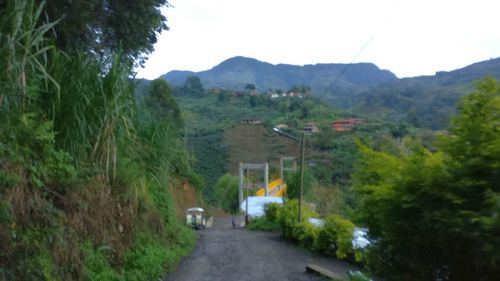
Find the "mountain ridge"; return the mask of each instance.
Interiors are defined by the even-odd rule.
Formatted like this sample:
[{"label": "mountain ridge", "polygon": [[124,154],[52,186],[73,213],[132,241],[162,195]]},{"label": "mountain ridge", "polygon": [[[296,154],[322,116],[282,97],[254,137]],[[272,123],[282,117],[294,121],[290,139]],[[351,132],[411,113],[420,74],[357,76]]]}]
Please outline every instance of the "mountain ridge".
[{"label": "mountain ridge", "polygon": [[332,82],[335,77],[340,77],[339,84],[344,84],[351,87],[355,86],[366,87],[376,85],[393,80],[398,78],[392,72],[378,68],[375,64],[371,63],[342,64],[330,63],[324,63],[300,65],[284,64],[272,64],[254,59],[241,56],[237,56],[228,59],[222,62],[210,69],[198,72],[173,70],[161,76],[175,86],[180,86],[188,76],[195,75],[199,77],[203,85],[208,88],[221,88],[231,90],[240,90],[244,88],[246,84],[255,84],[257,91],[265,91],[269,89],[276,89],[287,90],[296,85],[307,85],[316,91],[326,90]]},{"label": "mountain ridge", "polygon": [[255,84],[257,92],[264,92],[272,89],[286,91],[292,87],[305,85],[310,87],[312,94],[335,106],[361,115],[393,120],[406,121],[415,125],[438,130],[447,128],[449,123],[449,117],[456,113],[456,104],[460,98],[474,90],[475,81],[487,76],[500,80],[500,57],[474,63],[458,69],[449,71],[439,71],[434,75],[398,78],[390,71],[381,69],[372,63],[341,64],[327,63],[309,64],[300,66],[296,65],[280,64],[275,65],[250,58],[238,56],[226,60],[208,70],[199,72],[185,71],[171,71],[161,77],[167,80],[174,86],[181,86],[188,76],[195,75],[199,77],[205,88],[219,88],[228,90],[239,91],[243,90],[247,84]]}]

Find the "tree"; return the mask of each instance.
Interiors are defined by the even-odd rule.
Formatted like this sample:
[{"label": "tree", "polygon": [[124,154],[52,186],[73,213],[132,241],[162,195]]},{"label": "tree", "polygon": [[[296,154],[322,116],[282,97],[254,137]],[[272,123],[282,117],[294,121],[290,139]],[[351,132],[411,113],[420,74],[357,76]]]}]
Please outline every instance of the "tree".
[{"label": "tree", "polygon": [[301,100],[302,102],[302,113],[301,117],[302,119],[309,118],[312,114],[315,108],[318,104],[318,101],[314,100],[310,98],[305,98]]},{"label": "tree", "polygon": [[181,92],[183,95],[192,96],[200,96],[204,94],[205,90],[198,76],[189,76],[186,80],[182,88],[181,87]]},{"label": "tree", "polygon": [[489,79],[479,83],[477,91],[463,98],[459,107],[460,115],[454,119],[450,134],[442,138],[439,144],[440,152],[434,153],[421,149],[407,156],[398,157],[361,146],[363,156],[355,176],[355,189],[360,197],[360,205],[357,211],[358,221],[368,227],[370,238],[374,241],[367,255],[367,263],[376,273],[389,280],[496,280],[500,274],[500,217],[500,117],[500,88],[496,81]]},{"label": "tree", "polygon": [[415,110],[416,109],[410,109],[407,114],[406,117],[406,122],[407,122],[415,126],[416,127],[420,127],[420,121],[418,116]]},{"label": "tree", "polygon": [[246,84],[244,89],[249,92],[252,92],[256,90],[256,88],[255,84]]},{"label": "tree", "polygon": [[178,128],[182,127],[183,123],[180,110],[177,103],[172,95],[172,91],[170,87],[164,79],[159,78],[152,81],[150,85],[149,92],[149,96],[145,97],[145,102],[149,109],[152,114],[157,120],[164,121],[171,123]]},{"label": "tree", "polygon": [[158,34],[167,29],[166,19],[161,13],[160,8],[169,4],[166,0],[142,0],[138,1],[120,0],[107,1],[103,0],[53,0],[47,1],[37,0],[38,3],[46,2],[46,14],[50,22],[58,22],[53,33],[47,33],[52,36],[57,46],[66,51],[70,50],[85,51],[99,56],[107,61],[119,50],[123,51],[126,58],[138,65],[142,65],[147,57],[154,49],[153,45],[156,43]]},{"label": "tree", "polygon": [[301,109],[302,105],[302,101],[298,98],[294,97],[295,98],[292,98],[288,107],[288,111],[291,112]]},{"label": "tree", "polygon": [[252,95],[251,97],[250,95],[249,102],[251,107],[254,108],[257,106],[257,101],[256,96]]},{"label": "tree", "polygon": [[234,214],[239,211],[239,181],[238,177],[229,174],[225,174],[218,180],[215,186],[215,200],[217,205],[223,208],[224,211]]},{"label": "tree", "polygon": [[406,124],[399,122],[398,124],[394,124],[390,125],[390,132],[393,137],[400,140],[403,137],[408,134],[408,130]]},{"label": "tree", "polygon": [[228,95],[225,91],[221,91],[218,95],[217,98],[218,96],[218,101],[219,103],[223,103],[227,101],[228,97]]},{"label": "tree", "polygon": [[293,85],[289,90],[289,92],[304,94],[308,94],[310,91],[311,90],[309,86],[305,85]]},{"label": "tree", "polygon": [[[289,199],[297,199],[299,198],[300,188],[300,171],[297,171],[290,174],[289,175],[286,180],[287,184],[287,195]],[[307,194],[311,189],[313,184],[314,178],[312,174],[309,170],[310,169],[305,169],[304,174],[304,183],[303,187],[302,192],[303,195]]]},{"label": "tree", "polygon": [[[500,149],[500,86],[494,79],[485,79],[479,83],[475,92],[463,98],[459,106],[460,115],[452,120],[451,134],[442,138],[439,146],[445,154],[445,163],[451,173],[453,188],[453,197],[461,199],[454,208],[456,223],[452,226],[461,229],[458,239],[460,244],[470,249],[469,260],[475,261],[472,265],[466,266],[467,261],[459,260],[464,263],[456,263],[455,268],[462,274],[470,273],[470,277],[479,281],[478,275],[493,280],[500,275]],[[455,249],[454,255],[461,255],[460,249]],[[472,272],[462,272],[468,269]],[[481,273],[476,275],[477,270]]]}]

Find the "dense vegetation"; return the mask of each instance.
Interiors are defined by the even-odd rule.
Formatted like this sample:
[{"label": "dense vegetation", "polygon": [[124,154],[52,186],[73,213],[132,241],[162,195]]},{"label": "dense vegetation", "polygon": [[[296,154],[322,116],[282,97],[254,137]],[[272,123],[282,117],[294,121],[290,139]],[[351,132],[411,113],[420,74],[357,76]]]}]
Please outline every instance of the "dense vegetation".
[{"label": "dense vegetation", "polygon": [[[131,76],[133,62],[140,61],[151,48],[159,30],[164,24],[158,8],[166,1],[138,1],[132,5],[115,1],[95,19],[94,9],[101,9],[108,1],[51,1],[47,5],[42,1],[11,0],[0,3],[0,280],[156,280],[173,267],[178,259],[193,247],[195,235],[181,224],[175,213],[175,204],[170,192],[186,180],[199,187],[199,180],[190,168],[188,155],[179,133],[179,115],[169,95],[166,83],[150,90],[149,98],[156,102],[136,102]],[[138,28],[147,32],[134,34],[135,42],[122,41],[120,36],[131,32],[128,28]],[[97,43],[101,43],[107,57],[101,57],[94,52]],[[135,23],[124,25],[122,21],[114,25],[109,23],[119,19]],[[80,33],[82,24],[85,31],[98,33]],[[146,10],[151,13],[134,14]]]},{"label": "dense vegetation", "polygon": [[298,205],[296,201],[289,201],[282,207],[275,205],[266,205],[266,216],[256,220],[249,228],[261,230],[280,230],[285,237],[306,248],[343,258],[350,255],[364,262],[373,273],[387,280],[496,280],[500,274],[499,259],[500,240],[498,234],[500,227],[498,219],[500,191],[500,127],[498,115],[500,111],[500,86],[495,80],[485,79],[478,84],[476,91],[462,99],[459,106],[459,115],[453,119],[449,134],[442,135],[436,143],[437,151],[431,152],[417,144],[405,152],[397,154],[377,147],[370,148],[358,141],[361,154],[353,180],[356,193],[356,205],[349,217],[358,224],[368,228],[371,244],[364,250],[356,250],[351,242],[354,224],[336,214],[325,217],[323,226],[316,226],[308,222],[307,218],[320,216],[304,208],[304,221],[297,220]]},{"label": "dense vegetation", "polygon": [[448,72],[439,72],[432,76],[417,77],[401,79],[384,84],[356,96],[357,104],[353,109],[356,112],[364,112],[373,116],[395,119],[404,120],[418,127],[423,127],[438,130],[447,129],[450,116],[456,114],[457,103],[461,97],[471,92],[474,88],[474,82],[486,76],[490,76],[500,80],[500,59],[492,59],[492,60],[476,63],[461,69]]},{"label": "dense vegetation", "polygon": [[356,174],[355,188],[360,196],[360,204],[356,212],[360,223],[368,227],[371,239],[375,242],[368,252],[368,265],[377,273],[391,280],[496,280],[500,274],[500,238],[498,234],[500,230],[499,212],[500,186],[500,85],[491,78],[481,82],[473,93],[463,98],[459,106],[459,115],[453,119],[449,134],[443,136],[437,144],[439,152],[433,153],[421,148],[399,157],[382,151],[377,151],[361,146],[363,156]]},{"label": "dense vegetation", "polygon": [[[167,1],[41,1],[9,0],[0,3],[0,197],[0,280],[156,280],[193,246],[195,237],[176,217],[173,191],[187,181],[199,190],[205,185],[203,194],[206,201],[231,213],[237,210],[237,177],[226,172],[234,171],[237,161],[273,162],[282,154],[298,156],[296,143],[304,125],[314,123],[320,131],[307,136],[305,199],[316,205],[316,212],[304,207],[302,222],[297,220],[298,173],[286,175],[290,186],[289,201],[284,206],[268,205],[265,217],[254,222],[254,228],[281,231],[284,237],[304,247],[335,257],[363,261],[373,273],[389,280],[495,280],[500,274],[499,172],[500,168],[500,86],[492,78],[481,82],[474,93],[464,97],[450,129],[436,140],[434,133],[416,127],[443,128],[451,107],[471,81],[467,73],[438,74],[438,79],[407,80],[413,89],[379,84],[392,76],[371,66],[359,75],[349,75],[329,90],[345,94],[354,83],[363,84],[355,92],[361,95],[372,86],[381,86],[365,97],[366,104],[350,103],[337,96],[333,103],[355,105],[366,111],[391,108],[404,122],[395,122],[344,112],[327,105],[313,95],[317,89],[302,84],[307,77],[283,83],[289,89],[274,89],[270,92],[292,91],[302,96],[273,97],[260,92],[259,81],[233,81],[239,90],[206,89],[199,78],[187,72],[184,84],[172,87],[162,79],[140,84],[135,95],[132,66],[142,63],[165,24],[158,8]],[[351,240],[355,224],[369,228],[370,247],[364,253],[354,249]],[[454,89],[451,94],[439,95],[436,106],[446,105],[445,113],[422,112],[428,103],[434,103],[433,90],[418,88],[420,83],[441,85],[439,92]],[[363,121],[348,131],[338,132],[330,127],[333,120],[360,116]],[[324,217],[324,225],[317,227],[306,220],[315,217]],[[260,121],[259,125],[242,125],[241,120]],[[240,62],[231,61],[225,67],[242,68]],[[274,179],[280,173],[274,165],[270,173]],[[366,76],[372,71],[379,73],[376,80]],[[484,73],[480,67],[472,69],[477,76]],[[338,67],[328,73],[337,74],[343,69]],[[255,175],[246,180],[254,182],[259,178]],[[390,112],[381,112],[381,116],[392,116]],[[434,120],[431,114],[443,114]],[[282,130],[273,130],[279,124]]]},{"label": "dense vegetation", "polygon": [[410,123],[414,126],[437,130],[442,130],[448,128],[448,120],[450,116],[456,113],[456,102],[463,96],[473,90],[475,81],[489,75],[500,80],[500,59],[493,59],[448,72],[439,72],[435,75],[400,79],[388,71],[378,69],[375,65],[362,63],[349,65],[339,64],[323,64],[299,66],[293,65],[274,65],[249,58],[239,57],[234,57],[223,62],[209,70],[200,72],[178,71],[172,71],[162,76],[175,86],[181,86],[188,76],[197,75],[205,87],[237,91],[242,90],[246,84],[252,84],[259,93],[269,91],[277,93],[292,91],[296,92],[294,85],[304,85],[310,88],[312,94],[334,106],[366,116],[382,118],[389,121],[396,122],[402,121]]},{"label": "dense vegetation", "polygon": [[252,220],[248,229],[266,231],[281,231],[284,238],[296,243],[301,247],[315,251],[331,257],[346,258],[352,261],[361,259],[361,255],[359,251],[353,247],[352,241],[355,225],[350,221],[336,214],[331,214],[325,218],[323,225],[315,225],[309,222],[309,218],[318,218],[320,215],[306,207],[302,207],[302,219],[300,222],[297,217],[299,207],[298,200],[292,199],[283,205],[272,203],[265,205],[265,216]]},{"label": "dense vegetation", "polygon": [[237,214],[239,211],[239,181],[238,177],[230,174],[226,174],[220,177],[215,186],[214,194],[215,206],[222,208],[226,212],[232,214]]},{"label": "dense vegetation", "polygon": [[[355,163],[361,156],[354,140],[359,139],[376,147],[400,154],[419,144],[432,149],[433,132],[415,128],[410,124],[402,122],[389,122],[379,119],[359,116],[335,108],[316,98],[308,87],[294,86],[287,90],[294,90],[303,96],[285,97],[273,97],[265,93],[257,93],[253,84],[245,84],[241,91],[229,91],[218,89],[205,89],[198,77],[190,76],[181,87],[174,87],[173,92],[181,110],[185,126],[185,139],[194,157],[194,168],[203,178],[206,186],[204,190],[205,200],[212,203],[216,201],[214,187],[217,180],[227,172],[237,175],[238,162],[270,162],[272,179],[279,177],[279,156],[290,156],[299,157],[299,140],[304,124],[313,123],[319,128],[319,132],[306,136],[306,158],[308,168],[311,172],[313,184],[307,198],[317,204],[319,213],[326,214],[334,212],[350,213],[355,205],[354,196],[351,189],[351,176],[355,168]],[[350,131],[338,132],[332,129],[332,120],[359,117],[364,120]],[[257,120],[262,125],[245,125],[245,120]],[[278,125],[286,125],[279,134],[271,128]],[[143,96],[147,94],[145,90],[138,89],[137,96]],[[140,84],[147,85],[149,81],[144,81]]]}]

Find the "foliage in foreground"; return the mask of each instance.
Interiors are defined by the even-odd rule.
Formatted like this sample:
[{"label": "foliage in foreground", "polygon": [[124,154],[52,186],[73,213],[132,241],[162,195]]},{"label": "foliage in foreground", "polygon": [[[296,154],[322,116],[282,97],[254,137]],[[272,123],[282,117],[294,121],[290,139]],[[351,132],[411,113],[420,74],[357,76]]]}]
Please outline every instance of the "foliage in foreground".
[{"label": "foliage in foreground", "polygon": [[281,208],[281,205],[277,203],[269,203],[264,206],[264,211],[265,215],[251,220],[247,227],[249,230],[260,231],[273,232],[277,232],[281,230],[280,224],[277,222],[278,214]]},{"label": "foliage in foreground", "polygon": [[265,205],[265,216],[260,217],[252,220],[248,227],[250,230],[269,231],[280,231],[286,239],[296,243],[300,246],[332,257],[354,259],[355,250],[352,244],[353,234],[355,226],[352,222],[335,214],[328,216],[324,221],[324,225],[314,225],[309,222],[309,218],[319,218],[318,214],[312,211],[307,208],[303,207],[303,216],[302,221],[298,221],[298,200],[290,200],[284,205],[273,203]]},{"label": "foliage in foreground", "polygon": [[246,228],[253,231],[275,232],[277,232],[280,230],[280,226],[277,222],[268,220],[265,216],[261,216],[251,220]]},{"label": "foliage in foreground", "polygon": [[493,79],[487,79],[479,83],[476,91],[462,99],[459,107],[460,115],[453,120],[449,135],[443,136],[438,146],[441,152],[432,153],[422,149],[404,157],[399,157],[362,147],[363,158],[356,176],[356,189],[361,198],[358,214],[360,222],[369,227],[369,237],[375,242],[367,255],[368,264],[375,273],[389,280],[496,280],[500,274],[500,221],[499,217],[500,207],[500,86]]},{"label": "foliage in foreground", "polygon": [[[36,5],[34,1],[11,0],[0,4],[0,122],[0,222],[0,280],[156,280],[193,246],[195,239],[194,234],[180,223],[175,214],[174,202],[169,190],[173,177],[180,177],[197,181],[185,157],[187,153],[167,114],[155,119],[146,107],[136,103],[129,77],[131,73],[130,64],[117,51],[107,63],[97,60],[93,54],[75,50],[64,53],[46,38],[53,30],[54,24],[44,22],[45,5]],[[79,46],[83,51],[89,46]]]}]

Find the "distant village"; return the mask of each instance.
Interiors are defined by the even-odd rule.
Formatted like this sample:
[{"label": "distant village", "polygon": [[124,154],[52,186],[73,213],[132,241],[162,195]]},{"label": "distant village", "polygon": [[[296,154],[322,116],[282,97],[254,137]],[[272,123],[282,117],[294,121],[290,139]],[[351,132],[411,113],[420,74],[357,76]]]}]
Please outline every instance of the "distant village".
[{"label": "distant village", "polygon": [[225,93],[232,96],[241,97],[248,95],[252,96],[261,95],[266,95],[273,99],[281,98],[294,97],[302,98],[310,94],[310,87],[306,86],[294,86],[290,89],[288,91],[284,91],[280,89],[274,89],[276,90],[270,89],[264,93],[257,93],[256,89],[254,84],[247,84],[244,91],[235,91],[216,88],[209,90],[211,93],[217,95],[221,93]]},{"label": "distant village", "polygon": [[[233,91],[215,88],[208,91],[216,96],[222,93],[237,97],[265,95],[272,99],[287,98],[303,98],[310,94],[310,87],[306,86],[293,86],[290,90],[286,91],[279,89],[274,90],[270,89],[265,93],[257,93],[254,84],[247,84],[244,91]],[[357,126],[363,124],[364,120],[360,118],[348,118],[344,119],[332,120],[330,128],[336,132],[343,132],[350,131]],[[313,122],[308,122],[300,128],[304,133],[313,134],[320,132],[320,129],[317,123]],[[257,117],[251,117],[249,118],[244,118],[241,122],[242,124],[253,125],[258,125],[262,124],[262,120]],[[273,127],[278,130],[292,129],[286,124],[278,124]],[[298,127],[293,129],[299,129]]]},{"label": "distant village", "polygon": [[[331,122],[331,129],[337,132],[341,132],[350,131],[357,126],[363,124],[364,120],[360,118],[349,118],[345,119],[341,119],[335,120]],[[320,130],[317,123],[313,122],[309,122],[302,127],[302,131],[306,133],[312,134],[320,132]],[[259,125],[263,122],[258,118],[246,118],[241,121],[242,124],[253,125]],[[289,126],[285,124],[278,124],[273,127],[279,130],[289,129]]]}]

